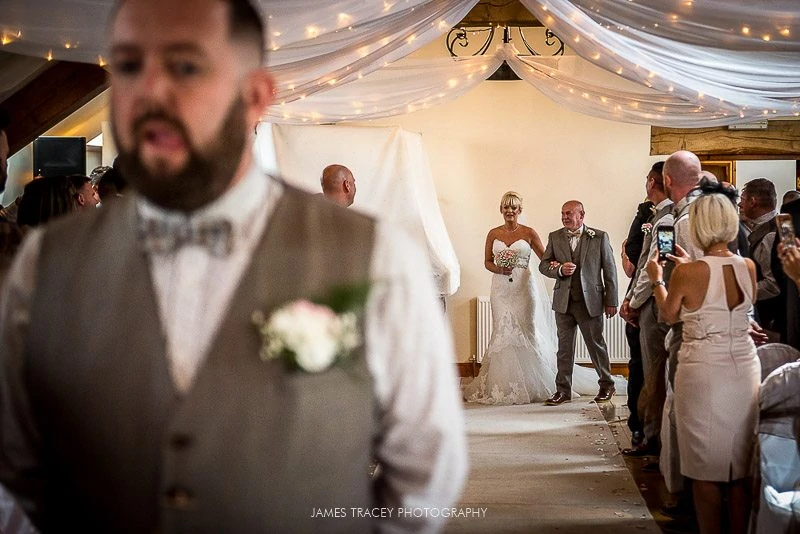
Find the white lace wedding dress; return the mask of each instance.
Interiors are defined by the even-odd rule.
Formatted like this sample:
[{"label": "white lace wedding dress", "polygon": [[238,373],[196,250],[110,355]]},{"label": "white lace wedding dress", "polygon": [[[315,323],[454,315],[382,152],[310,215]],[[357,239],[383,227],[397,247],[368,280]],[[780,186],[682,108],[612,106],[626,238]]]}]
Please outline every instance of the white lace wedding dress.
[{"label": "white lace wedding dress", "polygon": [[[544,401],[555,392],[557,339],[554,313],[551,308],[551,302],[538,269],[534,273],[528,268],[532,250],[527,241],[519,240],[506,247],[505,243],[496,239],[493,243],[494,255],[506,248],[512,248],[518,251],[517,265],[511,275],[493,274],[490,299],[491,303],[493,330],[478,376],[464,388],[464,395],[467,401],[488,404],[521,404]],[[598,390],[597,373],[592,369],[575,365],[573,372],[573,397],[580,395],[595,395]]]}]

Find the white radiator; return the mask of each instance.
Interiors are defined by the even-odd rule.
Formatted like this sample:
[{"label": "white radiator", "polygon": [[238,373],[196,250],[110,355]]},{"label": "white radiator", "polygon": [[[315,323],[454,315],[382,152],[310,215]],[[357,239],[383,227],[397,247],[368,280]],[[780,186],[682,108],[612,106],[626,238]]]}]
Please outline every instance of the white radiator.
[{"label": "white radiator", "polygon": [[[604,320],[604,337],[608,349],[610,363],[627,363],[629,356],[629,349],[625,334],[625,322],[616,314],[613,318]],[[489,297],[480,296],[476,298],[476,346],[477,352],[476,356],[477,362],[481,362],[488,344],[492,330],[492,318]],[[575,358],[576,362],[591,362],[586,346],[578,329],[576,339]]]},{"label": "white radiator", "polygon": [[479,364],[482,360],[492,332],[492,318],[489,297],[477,297],[477,325],[476,329],[477,341],[477,350],[476,359]]}]

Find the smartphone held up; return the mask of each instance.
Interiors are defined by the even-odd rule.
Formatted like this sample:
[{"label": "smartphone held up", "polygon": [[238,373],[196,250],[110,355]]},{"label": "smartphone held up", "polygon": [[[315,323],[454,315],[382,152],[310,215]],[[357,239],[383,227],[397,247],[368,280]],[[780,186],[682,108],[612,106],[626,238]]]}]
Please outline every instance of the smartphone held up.
[{"label": "smartphone held up", "polygon": [[658,251],[658,257],[659,261],[663,261],[667,259],[668,254],[675,255],[675,231],[673,226],[664,225],[659,227],[656,232],[656,236]]},{"label": "smartphone held up", "polygon": [[775,220],[776,222],[778,235],[782,244],[783,244],[784,248],[792,248],[796,246],[795,241],[795,231],[791,215],[789,214],[782,213],[777,215]]}]

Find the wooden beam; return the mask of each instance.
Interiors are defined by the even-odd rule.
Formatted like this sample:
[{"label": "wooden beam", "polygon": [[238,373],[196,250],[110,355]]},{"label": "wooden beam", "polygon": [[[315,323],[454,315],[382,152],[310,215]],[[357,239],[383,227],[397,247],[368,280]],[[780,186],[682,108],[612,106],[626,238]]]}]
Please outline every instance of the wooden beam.
[{"label": "wooden beam", "polygon": [[791,120],[769,121],[767,129],[761,130],[731,130],[726,127],[687,129],[677,129],[657,127],[651,127],[651,136],[650,155],[667,155],[679,150],[689,150],[700,156],[725,157],[736,160],[759,159],[767,160],[771,159],[792,160],[800,159],[800,121]]},{"label": "wooden beam", "polygon": [[7,131],[11,153],[15,153],[95,97],[108,87],[108,76],[104,69],[96,65],[70,62],[54,61],[52,65],[3,101],[2,106],[11,116],[11,124]]},{"label": "wooden beam", "polygon": [[499,6],[495,0],[482,0],[475,5],[465,17],[457,26],[479,26],[496,25],[534,27],[541,27],[542,25],[518,0],[510,1]]}]

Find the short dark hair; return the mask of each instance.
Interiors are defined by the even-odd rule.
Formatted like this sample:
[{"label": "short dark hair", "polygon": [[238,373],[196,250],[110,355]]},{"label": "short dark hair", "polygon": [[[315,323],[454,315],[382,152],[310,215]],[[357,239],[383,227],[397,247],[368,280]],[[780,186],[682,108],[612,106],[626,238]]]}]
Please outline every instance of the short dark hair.
[{"label": "short dark hair", "polygon": [[657,190],[663,192],[665,191],[664,186],[663,177],[663,173],[664,161],[660,161],[653,164],[649,173],[652,174],[653,178],[654,185]]},{"label": "short dark hair", "polygon": [[[250,0],[219,0],[229,6],[229,17],[228,21],[230,38],[246,43],[250,42],[254,45],[258,46],[260,62],[263,64],[266,60],[265,45],[266,23],[261,13]],[[111,12],[108,27],[110,27],[126,0],[118,0]]]},{"label": "short dark hair", "polygon": [[777,201],[777,196],[774,184],[769,180],[765,178],[756,178],[746,183],[743,188],[742,192],[748,196],[757,200],[759,206],[771,209],[775,209]]},{"label": "short dark hair", "polygon": [[6,130],[10,124],[11,120],[10,113],[4,109],[0,109],[0,130]]},{"label": "short dark hair", "polygon": [[92,180],[87,176],[79,174],[68,175],[67,177],[76,191],[80,189],[86,183]]},{"label": "short dark hair", "polygon": [[[794,190],[788,190],[783,196],[782,200],[782,204],[796,200],[800,199],[800,191]],[[797,419],[800,421],[800,418]]]},{"label": "short dark hair", "polygon": [[224,0],[229,6],[229,30],[231,39],[240,40],[245,42],[252,41],[258,46],[260,62],[264,64],[265,58],[265,35],[266,31],[264,18],[258,9],[248,0]]}]

